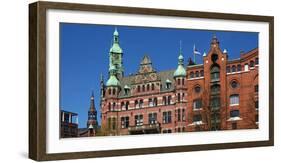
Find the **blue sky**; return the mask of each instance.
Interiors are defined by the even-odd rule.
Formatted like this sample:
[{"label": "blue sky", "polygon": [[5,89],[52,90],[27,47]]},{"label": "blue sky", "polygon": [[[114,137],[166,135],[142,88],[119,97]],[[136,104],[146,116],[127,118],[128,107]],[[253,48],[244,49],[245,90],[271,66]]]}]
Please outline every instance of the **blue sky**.
[{"label": "blue sky", "polygon": [[[102,25],[82,24],[75,24],[61,23],[60,28],[60,107],[65,110],[78,113],[79,117],[79,128],[86,127],[87,118],[87,114],[90,104],[91,91],[94,91],[96,108],[98,112],[98,120],[100,124],[99,106],[100,94],[100,74],[103,74],[107,80],[109,56],[109,51],[115,27],[117,27],[120,37],[120,44],[123,50],[123,62],[126,75],[137,72],[141,60],[144,55],[149,55],[152,61],[154,67],[157,71],[175,69],[178,61],[177,58],[179,53],[180,41],[182,42],[182,49],[186,64],[189,57],[193,57],[193,46],[196,45],[196,49],[203,54],[204,50],[207,53],[209,49],[211,40],[215,33],[219,40],[221,49],[227,49],[229,55],[229,59],[239,58],[241,50],[246,52],[258,47],[258,33],[246,32],[209,31],[203,30],[174,29],[162,28],[136,27]],[[196,61],[202,64],[202,57],[197,55]]]}]

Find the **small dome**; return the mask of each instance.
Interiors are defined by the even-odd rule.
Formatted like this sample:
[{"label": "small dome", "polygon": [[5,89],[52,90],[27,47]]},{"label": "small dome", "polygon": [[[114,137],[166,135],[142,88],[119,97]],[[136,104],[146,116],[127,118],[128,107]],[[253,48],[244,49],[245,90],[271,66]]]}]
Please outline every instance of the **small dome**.
[{"label": "small dome", "polygon": [[110,49],[110,53],[123,53],[123,51],[121,47],[120,47],[118,43],[114,43]]},{"label": "small dome", "polygon": [[179,55],[178,59],[181,60],[183,60],[185,58],[181,55]]},{"label": "small dome", "polygon": [[185,77],[186,76],[186,72],[185,68],[181,65],[180,64],[174,73],[174,77]]},{"label": "small dome", "polygon": [[118,80],[115,75],[111,75],[107,82],[106,81],[106,85],[107,87],[112,86],[120,86],[120,82]]}]

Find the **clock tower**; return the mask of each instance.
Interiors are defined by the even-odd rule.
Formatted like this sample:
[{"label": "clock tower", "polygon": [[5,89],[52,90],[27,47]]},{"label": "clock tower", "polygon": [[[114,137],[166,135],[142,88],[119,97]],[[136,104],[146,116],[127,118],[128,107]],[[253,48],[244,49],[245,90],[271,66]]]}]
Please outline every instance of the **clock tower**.
[{"label": "clock tower", "polygon": [[122,62],[123,56],[123,51],[119,44],[119,34],[117,30],[117,28],[115,28],[115,30],[113,34],[113,42],[109,52],[109,69],[112,69],[113,66],[115,66],[116,72],[116,76],[118,79],[124,76],[123,61]]}]

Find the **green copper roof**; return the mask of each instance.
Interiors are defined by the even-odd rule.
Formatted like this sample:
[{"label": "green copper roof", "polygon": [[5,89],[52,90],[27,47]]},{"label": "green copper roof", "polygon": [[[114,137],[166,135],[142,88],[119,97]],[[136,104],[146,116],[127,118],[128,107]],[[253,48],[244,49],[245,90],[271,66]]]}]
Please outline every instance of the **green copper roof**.
[{"label": "green copper roof", "polygon": [[123,53],[123,52],[119,44],[119,34],[117,30],[117,28],[115,28],[115,30],[113,34],[113,44],[111,48],[110,47],[110,52],[113,53]]},{"label": "green copper roof", "polygon": [[180,50],[180,54],[178,58],[178,66],[175,72],[174,73],[174,77],[185,77],[186,75],[186,71],[184,67],[184,63],[183,65],[184,61],[184,56],[183,58],[182,54]]},{"label": "green copper roof", "polygon": [[115,75],[111,75],[107,82],[106,81],[106,85],[107,87],[112,86],[120,86],[120,82],[119,81],[116,77]]},{"label": "green copper roof", "polygon": [[184,67],[182,66],[184,65],[179,65],[175,72],[174,73],[174,77],[185,77],[186,75],[186,71]]},{"label": "green copper roof", "polygon": [[120,82],[119,81],[116,77],[115,74],[116,76],[116,68],[113,64],[112,67],[111,65],[109,69],[110,75],[110,77],[106,83],[106,86],[120,86]]},{"label": "green copper roof", "polygon": [[118,43],[113,43],[112,47],[110,49],[110,53],[123,53],[123,51],[121,47],[120,47]]}]

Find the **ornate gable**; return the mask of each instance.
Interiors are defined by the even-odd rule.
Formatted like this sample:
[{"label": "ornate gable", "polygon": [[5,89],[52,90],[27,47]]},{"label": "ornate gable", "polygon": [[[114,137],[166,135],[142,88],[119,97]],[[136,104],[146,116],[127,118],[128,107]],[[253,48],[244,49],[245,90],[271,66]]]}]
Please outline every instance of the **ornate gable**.
[{"label": "ornate gable", "polygon": [[153,69],[151,60],[150,59],[147,55],[145,55],[142,60],[140,64],[139,70],[137,74],[136,75],[135,79],[135,83],[144,83],[152,81],[154,81],[158,80],[158,77],[155,70]]}]

